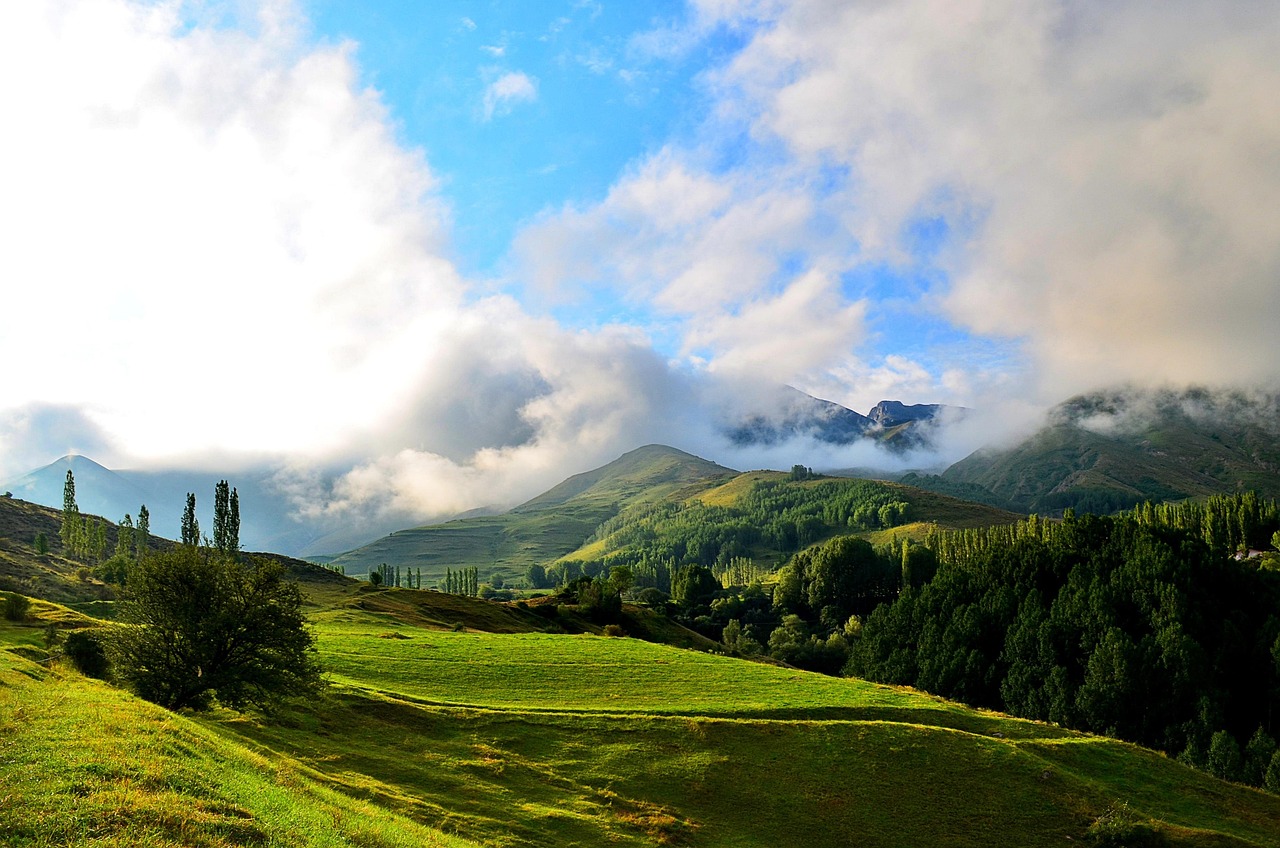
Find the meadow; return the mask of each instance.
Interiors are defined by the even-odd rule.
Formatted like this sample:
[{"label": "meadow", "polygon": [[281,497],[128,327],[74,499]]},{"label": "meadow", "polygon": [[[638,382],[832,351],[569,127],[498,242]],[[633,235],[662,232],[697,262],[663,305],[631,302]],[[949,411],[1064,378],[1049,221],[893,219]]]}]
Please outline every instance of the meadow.
[{"label": "meadow", "polygon": [[1087,841],[1090,827],[1116,809],[1174,846],[1280,846],[1280,798],[1209,777],[1137,746],[970,708],[917,692],[622,638],[537,632],[543,620],[518,608],[412,590],[354,590],[328,578],[309,585],[311,619],[331,682],[324,697],[268,716],[219,710],[202,714],[167,712],[46,658],[43,627],[52,622],[65,629],[94,623],[62,606],[38,601],[29,622],[0,624],[0,843],[18,846],[88,845],[195,846],[267,845],[620,846],[1035,846]]}]

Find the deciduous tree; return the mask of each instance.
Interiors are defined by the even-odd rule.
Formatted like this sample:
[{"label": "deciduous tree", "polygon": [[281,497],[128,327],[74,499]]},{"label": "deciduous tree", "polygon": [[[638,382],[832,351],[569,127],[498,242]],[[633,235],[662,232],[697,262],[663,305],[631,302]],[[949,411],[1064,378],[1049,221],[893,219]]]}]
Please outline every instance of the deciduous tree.
[{"label": "deciduous tree", "polygon": [[124,624],[113,636],[110,653],[117,676],[144,698],[171,709],[208,707],[213,698],[232,708],[269,707],[285,696],[313,694],[321,687],[320,672],[314,656],[314,641],[302,616],[300,591],[277,563],[229,557],[213,548],[188,545],[146,558],[134,566],[119,617]]}]

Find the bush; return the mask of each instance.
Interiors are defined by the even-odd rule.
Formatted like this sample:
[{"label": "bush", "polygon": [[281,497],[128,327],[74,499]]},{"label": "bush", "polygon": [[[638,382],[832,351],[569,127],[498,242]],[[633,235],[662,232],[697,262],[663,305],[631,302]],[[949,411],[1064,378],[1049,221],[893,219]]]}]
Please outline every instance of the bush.
[{"label": "bush", "polygon": [[1101,848],[1159,848],[1166,845],[1167,841],[1160,832],[1134,814],[1125,803],[1111,805],[1088,829],[1087,834],[1090,843]]},{"label": "bush", "polygon": [[622,627],[617,624],[608,624],[603,629],[603,635],[610,637],[624,637],[627,635]]},{"label": "bush", "polygon": [[296,583],[285,580],[282,566],[268,561],[249,561],[208,548],[186,545],[138,562],[130,575],[127,598],[119,607],[119,619],[129,625],[114,632],[108,650],[117,676],[143,698],[171,709],[208,707],[213,697],[236,710],[245,706],[272,707],[283,697],[315,694],[321,687],[320,671],[314,659],[314,641],[301,612],[302,598]]},{"label": "bush", "polygon": [[64,646],[64,654],[81,673],[87,676],[102,679],[106,679],[108,668],[108,659],[101,641],[94,632],[86,630],[76,630],[67,635]]},{"label": "bush", "polygon": [[3,610],[4,616],[7,620],[19,622],[26,620],[30,607],[30,599],[23,595],[15,593],[5,593],[3,603]]}]

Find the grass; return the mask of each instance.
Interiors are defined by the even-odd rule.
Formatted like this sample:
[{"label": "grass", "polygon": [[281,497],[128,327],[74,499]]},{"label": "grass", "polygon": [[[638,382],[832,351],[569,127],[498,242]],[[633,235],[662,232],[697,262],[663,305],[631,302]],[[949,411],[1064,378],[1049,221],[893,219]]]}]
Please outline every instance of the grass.
[{"label": "grass", "polygon": [[[371,801],[344,794],[318,780],[297,760],[258,753],[184,716],[174,714],[68,670],[43,666],[7,649],[0,651],[0,844],[20,848],[52,846],[134,846],[154,848],[183,845],[216,848],[235,845],[391,848],[395,846],[471,846],[471,842],[444,834]],[[0,643],[10,648],[30,645],[37,627],[0,623]]]},{"label": "grass", "polygon": [[46,619],[77,627],[88,619],[54,604],[37,604],[32,623],[0,623],[0,841],[4,845],[231,845],[744,846],[1046,846],[1081,842],[1092,822],[1117,803],[1155,826],[1172,846],[1280,846],[1280,798],[1213,779],[1135,746],[966,707],[916,692],[625,639],[532,632],[455,632],[433,622],[472,611],[466,627],[519,625],[475,600],[443,613],[435,593],[349,589],[350,583],[316,580],[307,586],[322,660],[333,680],[326,696],[267,718],[222,710],[198,716],[174,715],[68,670],[38,665]]}]

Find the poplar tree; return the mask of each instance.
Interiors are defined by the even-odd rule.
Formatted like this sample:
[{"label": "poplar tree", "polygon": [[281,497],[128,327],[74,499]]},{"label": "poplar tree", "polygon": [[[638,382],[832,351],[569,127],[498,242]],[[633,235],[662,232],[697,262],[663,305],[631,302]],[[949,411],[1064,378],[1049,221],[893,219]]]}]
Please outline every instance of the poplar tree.
[{"label": "poplar tree", "polygon": [[134,529],[131,515],[126,514],[118,526],[117,543],[115,550],[115,556],[129,559],[133,558]]},{"label": "poplar tree", "polygon": [[135,545],[138,558],[142,558],[149,547],[149,512],[144,503],[140,507],[134,533],[135,537]]},{"label": "poplar tree", "polygon": [[195,546],[199,544],[200,538],[199,524],[196,515],[196,498],[194,493],[187,493],[187,500],[182,519],[181,530],[181,544]]},{"label": "poplar tree", "polygon": [[240,549],[240,519],[238,489],[232,488],[229,500],[228,531],[229,553],[236,554]]},{"label": "poplar tree", "polygon": [[221,480],[215,487],[214,520],[214,547],[225,554],[233,556],[239,553],[239,528],[240,524],[238,492],[230,487],[227,480]]},{"label": "poplar tree", "polygon": [[229,551],[229,513],[230,509],[229,504],[230,499],[229,486],[227,480],[222,480],[215,485],[214,510],[213,544],[216,549],[225,553]]},{"label": "poplar tree", "polygon": [[64,553],[70,556],[75,554],[77,538],[79,534],[80,515],[76,499],[75,481],[72,470],[68,469],[65,476],[62,518],[60,529],[60,536],[63,543]]}]

